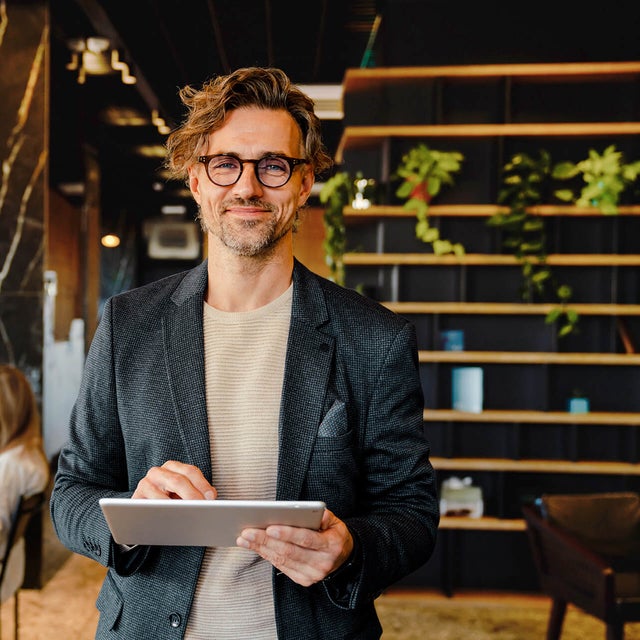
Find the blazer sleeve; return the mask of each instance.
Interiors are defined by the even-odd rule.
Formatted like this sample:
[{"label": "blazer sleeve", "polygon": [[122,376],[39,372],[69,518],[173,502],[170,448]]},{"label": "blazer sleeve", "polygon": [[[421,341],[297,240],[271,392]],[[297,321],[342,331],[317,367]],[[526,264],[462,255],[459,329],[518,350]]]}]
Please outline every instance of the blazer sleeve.
[{"label": "blazer sleeve", "polygon": [[434,549],[439,518],[435,473],[430,462],[430,446],[424,433],[423,416],[424,400],[420,378],[414,326],[408,322],[402,326],[386,351],[375,358],[374,353],[379,345],[372,345],[369,362],[377,364],[361,430],[361,465],[364,475],[359,513],[344,520],[357,542],[355,556],[324,584],[328,594],[336,606],[355,608],[375,598],[392,584],[418,568],[428,560]]},{"label": "blazer sleeve", "polygon": [[92,558],[104,565],[126,574],[134,571],[144,559],[149,547],[142,547],[129,553],[126,558],[121,557],[122,552],[114,543],[98,501],[103,497],[130,497],[124,445],[119,422],[114,368],[113,345],[112,301],[108,300],[87,357],[79,394],[71,414],[69,439],[60,453],[50,504],[50,512],[55,531],[62,543],[73,552]]}]

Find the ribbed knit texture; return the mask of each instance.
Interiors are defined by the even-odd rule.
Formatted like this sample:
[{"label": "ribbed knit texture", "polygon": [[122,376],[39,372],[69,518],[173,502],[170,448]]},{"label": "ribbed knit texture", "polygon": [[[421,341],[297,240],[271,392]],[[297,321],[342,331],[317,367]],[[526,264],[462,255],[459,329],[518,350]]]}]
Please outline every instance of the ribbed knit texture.
[{"label": "ribbed knit texture", "polygon": [[[292,291],[292,286],[282,296],[255,311],[232,313],[218,311],[205,304],[204,313],[205,381],[214,485],[218,491],[218,499],[275,499],[278,450],[278,427],[286,350],[291,313]],[[237,640],[241,638],[256,640],[273,640],[277,638],[272,591],[272,566],[253,552],[236,547],[207,549],[197,587],[185,640]]]}]

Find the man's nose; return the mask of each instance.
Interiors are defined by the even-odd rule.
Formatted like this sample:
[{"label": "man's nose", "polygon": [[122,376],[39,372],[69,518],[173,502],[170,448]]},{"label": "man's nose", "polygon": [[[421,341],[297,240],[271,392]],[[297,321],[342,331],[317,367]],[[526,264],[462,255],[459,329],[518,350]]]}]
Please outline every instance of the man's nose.
[{"label": "man's nose", "polygon": [[258,181],[255,170],[255,164],[251,162],[245,162],[243,166],[243,170],[239,179],[233,186],[233,193],[244,198],[263,194],[263,185]]}]

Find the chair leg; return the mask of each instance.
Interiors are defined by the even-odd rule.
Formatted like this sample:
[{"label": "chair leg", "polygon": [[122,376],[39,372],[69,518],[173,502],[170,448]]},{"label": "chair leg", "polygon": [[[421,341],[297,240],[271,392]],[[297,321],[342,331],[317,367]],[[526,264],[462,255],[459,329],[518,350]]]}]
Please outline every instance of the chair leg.
[{"label": "chair leg", "polygon": [[619,621],[614,621],[616,622],[611,622],[606,625],[606,640],[623,640],[624,636],[624,627],[623,623]]},{"label": "chair leg", "polygon": [[14,636],[15,640],[19,640],[19,588],[14,595]]},{"label": "chair leg", "polygon": [[547,629],[547,640],[559,640],[561,633],[567,605],[566,601],[558,599],[553,599],[552,606]]}]

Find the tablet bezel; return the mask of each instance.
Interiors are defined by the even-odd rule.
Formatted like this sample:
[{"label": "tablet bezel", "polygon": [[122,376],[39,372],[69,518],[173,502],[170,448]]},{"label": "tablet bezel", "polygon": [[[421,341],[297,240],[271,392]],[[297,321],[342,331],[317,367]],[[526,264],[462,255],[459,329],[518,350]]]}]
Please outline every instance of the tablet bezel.
[{"label": "tablet bezel", "polygon": [[236,539],[244,528],[263,528],[276,524],[318,529],[326,506],[323,501],[275,501],[253,500],[181,500],[118,498],[101,498],[99,503],[115,542],[119,544],[134,545],[203,546],[236,546]]}]

